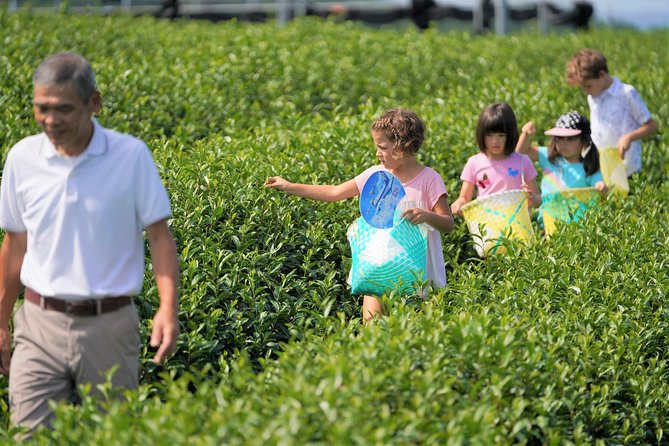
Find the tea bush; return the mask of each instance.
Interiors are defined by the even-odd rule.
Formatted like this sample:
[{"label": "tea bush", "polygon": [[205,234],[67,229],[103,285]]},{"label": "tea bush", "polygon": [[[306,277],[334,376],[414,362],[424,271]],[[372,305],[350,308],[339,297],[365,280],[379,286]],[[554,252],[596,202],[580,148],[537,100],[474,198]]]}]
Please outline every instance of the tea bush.
[{"label": "tea bush", "polygon": [[[279,29],[273,24],[162,22],[148,18],[45,15],[24,11],[13,14],[0,12],[1,63],[0,140],[3,155],[19,139],[38,130],[31,117],[31,74],[39,61],[54,51],[75,50],[91,59],[105,102],[99,119],[104,125],[142,137],[150,146],[171,197],[174,216],[170,223],[181,254],[181,335],[178,352],[162,367],[151,363],[152,351],[143,351],[141,387],[121,400],[95,401],[86,396],[81,407],[58,406],[56,430],[35,436],[38,444],[668,444],[669,412],[669,312],[665,304],[669,288],[667,203],[669,199],[667,137],[664,131],[644,143],[644,172],[632,181],[633,195],[622,201],[609,199],[580,225],[562,226],[555,236],[530,247],[508,246],[508,254],[483,261],[476,258],[462,221],[443,241],[450,285],[424,299],[388,297],[389,316],[364,328],[359,319],[360,298],[351,295],[345,282],[351,258],[344,232],[357,213],[355,200],[328,205],[267,191],[261,184],[274,173],[301,182],[344,182],[375,162],[369,129],[374,117],[395,105],[414,109],[428,124],[427,142],[418,156],[441,173],[453,198],[460,190],[459,174],[467,158],[476,152],[474,129],[481,108],[497,100],[509,101],[521,122],[534,119],[539,129],[548,129],[559,115],[574,108],[587,113],[586,97],[563,82],[564,61],[577,49],[596,46],[608,57],[612,73],[638,88],[662,129],[669,118],[667,32],[596,29],[588,33],[551,35],[524,33],[504,37],[388,29],[304,18]],[[145,340],[159,299],[149,271],[142,297],[137,300]],[[6,379],[1,378],[2,438],[9,443],[14,432],[7,422]]]}]

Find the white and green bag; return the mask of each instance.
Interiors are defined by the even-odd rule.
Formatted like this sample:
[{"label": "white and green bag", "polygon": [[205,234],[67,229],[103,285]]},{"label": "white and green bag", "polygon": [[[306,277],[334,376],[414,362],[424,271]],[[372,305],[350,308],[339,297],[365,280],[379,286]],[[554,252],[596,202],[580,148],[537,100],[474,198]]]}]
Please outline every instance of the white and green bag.
[{"label": "white and green bag", "polygon": [[409,293],[420,290],[426,279],[428,229],[426,225],[415,225],[402,218],[393,228],[381,229],[369,225],[361,216],[348,228],[347,235],[351,248],[352,256],[352,265],[350,277],[350,281],[353,293],[379,296],[394,290],[404,293]]}]

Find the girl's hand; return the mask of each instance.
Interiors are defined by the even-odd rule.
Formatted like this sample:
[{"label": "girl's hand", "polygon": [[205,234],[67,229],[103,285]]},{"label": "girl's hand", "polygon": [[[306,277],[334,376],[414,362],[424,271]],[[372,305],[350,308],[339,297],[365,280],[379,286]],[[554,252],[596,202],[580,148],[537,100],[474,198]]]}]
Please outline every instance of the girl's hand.
[{"label": "girl's hand", "polygon": [[458,215],[462,217],[463,215],[461,209],[464,204],[466,204],[463,199],[459,198],[458,197],[451,205],[451,210],[454,215]]},{"label": "girl's hand", "polygon": [[430,211],[425,210],[420,208],[412,208],[405,211],[400,215],[404,218],[415,225],[427,222]]},{"label": "girl's hand", "polygon": [[522,189],[525,193],[527,197],[529,203],[532,207],[537,208],[541,205],[542,200],[541,199],[541,195],[534,192],[534,190],[526,183],[522,183]]},{"label": "girl's hand", "polygon": [[273,189],[276,189],[280,191],[285,191],[290,184],[291,183],[279,176],[275,176],[267,179],[263,186]]},{"label": "girl's hand", "polygon": [[535,125],[533,121],[530,121],[523,125],[521,132],[529,135],[533,135],[536,133],[536,129]]},{"label": "girl's hand", "polygon": [[600,182],[595,183],[594,188],[600,192],[602,194],[607,192],[608,191],[608,187],[606,185],[603,181],[598,181]]}]

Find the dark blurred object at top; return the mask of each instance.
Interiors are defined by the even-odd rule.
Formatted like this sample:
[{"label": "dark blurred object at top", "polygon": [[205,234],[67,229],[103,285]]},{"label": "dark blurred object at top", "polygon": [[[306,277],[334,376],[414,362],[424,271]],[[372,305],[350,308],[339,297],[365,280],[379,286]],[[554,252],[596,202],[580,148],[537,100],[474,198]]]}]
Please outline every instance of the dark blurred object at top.
[{"label": "dark blurred object at top", "polygon": [[[411,7],[383,7],[383,3],[375,3],[373,8],[359,5],[349,6],[345,2],[338,4],[320,4],[316,1],[307,3],[301,14],[325,17],[333,15],[339,16],[346,20],[356,20],[370,23],[381,24],[409,18],[420,30],[428,29],[431,21],[437,21],[448,18],[474,23],[474,32],[481,33],[491,30],[491,24],[495,18],[496,9],[494,0],[482,0],[477,8],[469,9],[453,6],[437,4],[434,0],[411,0]],[[511,7],[501,1],[504,5],[506,17],[512,20],[521,21],[540,18],[555,25],[572,26],[577,29],[587,29],[594,12],[592,4],[586,1],[574,2],[572,8],[568,9],[555,3],[545,2],[518,8]],[[257,11],[249,9],[249,3],[243,3],[244,9],[235,12],[233,5],[228,4],[225,13],[218,8],[208,11],[200,5],[198,13],[182,13],[182,17],[207,19],[217,21],[235,18],[242,20],[261,21],[274,17],[274,9],[267,3],[253,3],[259,7]],[[166,17],[172,19],[180,16],[179,0],[163,0],[160,10],[155,13],[155,17]],[[293,0],[275,0],[277,5],[288,8],[285,18],[288,20],[296,16]],[[540,8],[543,8],[544,17],[540,17]]]},{"label": "dark blurred object at top", "polygon": [[[404,18],[410,18],[419,29],[423,30],[429,28],[429,22],[450,18],[465,21],[473,21],[475,12],[471,9],[436,4],[434,0],[412,0],[411,8],[395,8],[382,11],[365,10],[364,8],[348,8],[345,12],[346,19],[363,21],[373,23],[385,23]],[[572,9],[566,9],[550,2],[544,3],[548,13],[547,20],[556,25],[570,25],[577,29],[587,29],[594,12],[592,3],[585,2],[575,2]],[[480,25],[476,27],[476,32],[484,32],[491,29],[491,23],[495,16],[495,8],[491,0],[483,0],[481,4],[481,12],[482,16]],[[517,21],[523,21],[538,18],[538,5],[517,8],[507,7],[507,12],[510,19]],[[307,14],[325,16],[329,15],[329,10],[324,13],[313,6],[307,8]]]},{"label": "dark blurred object at top", "polygon": [[160,18],[168,18],[172,20],[176,19],[179,15],[179,0],[163,0],[160,7],[159,11],[155,13],[155,17]]}]

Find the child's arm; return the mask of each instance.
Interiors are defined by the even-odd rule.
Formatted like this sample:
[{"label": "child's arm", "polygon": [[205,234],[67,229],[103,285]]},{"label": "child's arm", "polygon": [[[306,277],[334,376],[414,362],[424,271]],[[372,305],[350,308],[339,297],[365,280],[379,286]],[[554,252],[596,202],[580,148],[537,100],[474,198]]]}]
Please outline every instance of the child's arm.
[{"label": "child's arm", "polygon": [[451,208],[452,214],[456,214],[462,216],[461,207],[471,201],[472,197],[473,197],[475,185],[472,183],[463,180],[463,184],[458,198],[451,204]]},{"label": "child's arm", "polygon": [[356,183],[354,179],[350,180],[338,185],[316,185],[296,183],[292,183],[278,176],[268,178],[264,185],[269,188],[282,191],[292,195],[296,195],[302,197],[321,201],[332,202],[340,201],[358,195],[359,193]]},{"label": "child's arm", "polygon": [[525,182],[522,186],[523,189],[527,195],[528,201],[531,206],[535,208],[539,208],[542,203],[542,198],[540,193],[535,179],[533,179]]},{"label": "child's arm", "polygon": [[431,211],[418,208],[408,209],[403,212],[402,216],[412,223],[415,224],[426,223],[438,230],[445,233],[450,232],[454,226],[454,220],[448,202],[447,194],[443,194],[438,200]]},{"label": "child's arm", "polygon": [[644,124],[638,128],[624,135],[619,139],[618,144],[618,148],[621,158],[624,158],[626,152],[630,147],[633,141],[655,134],[657,132],[658,128],[657,122],[651,118]]},{"label": "child's arm", "polygon": [[523,127],[515,150],[521,154],[525,154],[529,156],[531,160],[536,162],[538,159],[538,148],[531,145],[531,137],[536,133],[536,129],[533,121],[528,121]]}]

